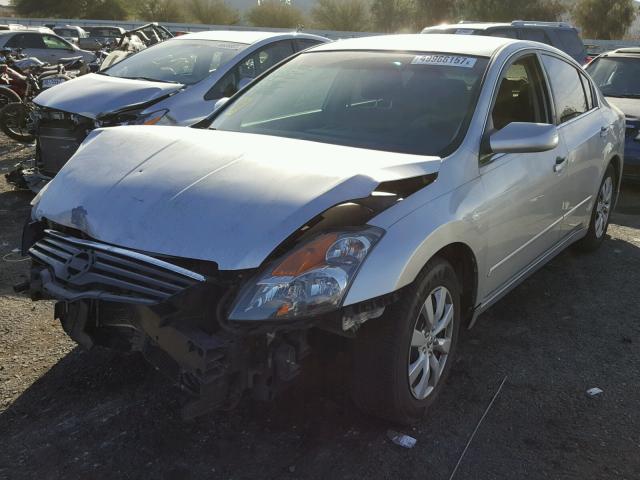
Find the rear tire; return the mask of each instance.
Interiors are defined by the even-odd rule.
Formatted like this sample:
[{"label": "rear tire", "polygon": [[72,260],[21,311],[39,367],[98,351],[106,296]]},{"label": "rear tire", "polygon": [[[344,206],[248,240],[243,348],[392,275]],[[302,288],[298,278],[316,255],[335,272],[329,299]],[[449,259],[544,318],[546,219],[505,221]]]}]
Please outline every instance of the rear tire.
[{"label": "rear tire", "polygon": [[448,377],[454,359],[461,321],[460,286],[453,267],[445,259],[435,258],[430,261],[413,284],[404,291],[399,301],[387,308],[383,316],[364,325],[356,338],[354,347],[352,396],[356,404],[365,412],[371,415],[402,424],[412,424],[423,418],[428,407],[435,401]]},{"label": "rear tire", "polygon": [[584,252],[589,252],[597,250],[605,239],[614,203],[616,179],[614,167],[610,164],[607,168],[595,199],[588,231],[586,236],[575,244],[577,249]]}]

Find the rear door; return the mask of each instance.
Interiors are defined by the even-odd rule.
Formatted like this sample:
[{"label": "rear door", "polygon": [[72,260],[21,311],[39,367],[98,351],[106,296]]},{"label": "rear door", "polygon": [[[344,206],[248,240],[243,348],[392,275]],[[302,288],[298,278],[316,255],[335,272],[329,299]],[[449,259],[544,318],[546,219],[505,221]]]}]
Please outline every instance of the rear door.
[{"label": "rear door", "polygon": [[[548,152],[530,153],[499,154],[481,158],[480,172],[483,183],[491,199],[488,205],[489,224],[487,253],[489,298],[539,259],[559,241],[562,218],[563,191],[567,177],[566,170],[556,168],[557,159],[567,156],[562,144]],[[504,71],[497,91],[485,134],[490,135],[512,122],[552,123],[552,112],[551,99],[538,56],[534,53],[527,53],[515,59]]]},{"label": "rear door", "polygon": [[597,103],[597,97],[594,92],[591,82],[581,70],[559,57],[549,54],[542,54],[541,58],[552,90],[555,107],[555,122],[558,126],[561,140],[567,149],[566,166],[569,178],[563,193],[563,206],[565,218],[562,229],[562,235],[567,236],[589,224],[593,196],[599,186],[601,174],[600,170],[604,153],[607,131],[604,127],[605,123]]},{"label": "rear door", "polygon": [[45,45],[42,39],[42,35],[39,33],[24,33],[15,36],[10,45],[13,49],[14,46],[22,49],[23,53],[30,57],[35,57],[44,62],[49,62]]}]

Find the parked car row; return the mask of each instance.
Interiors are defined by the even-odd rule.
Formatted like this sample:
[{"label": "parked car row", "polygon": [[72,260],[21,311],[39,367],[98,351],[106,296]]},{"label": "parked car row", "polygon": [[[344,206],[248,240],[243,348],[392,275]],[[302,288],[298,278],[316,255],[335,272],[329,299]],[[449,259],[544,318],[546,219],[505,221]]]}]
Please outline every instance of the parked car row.
[{"label": "parked car row", "polygon": [[568,246],[594,251],[604,241],[623,173],[626,124],[624,114],[600,91],[618,80],[609,65],[597,62],[619,60],[615,55],[594,61],[593,79],[572,56],[541,42],[487,35],[393,35],[336,41],[301,33],[211,32],[180,36],[137,53],[99,73],[81,77],[48,90],[36,98],[37,168],[53,178],[37,196],[23,235],[23,251],[32,257],[31,281],[16,287],[35,299],[56,299],[55,314],[70,337],[85,348],[100,346],[138,352],[192,396],[182,413],[189,418],[214,408],[234,406],[246,391],[268,400],[304,371],[304,357],[329,339],[344,337],[353,356],[353,399],[366,413],[409,424],[422,417],[441,391],[452,368],[462,329],[473,326],[478,316]]}]

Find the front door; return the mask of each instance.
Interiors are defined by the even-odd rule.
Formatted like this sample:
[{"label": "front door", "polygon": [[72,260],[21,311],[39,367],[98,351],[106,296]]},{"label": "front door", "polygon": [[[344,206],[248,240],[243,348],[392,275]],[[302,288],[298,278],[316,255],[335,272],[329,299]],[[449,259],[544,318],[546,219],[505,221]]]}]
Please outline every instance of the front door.
[{"label": "front door", "polygon": [[[481,159],[480,173],[489,201],[486,206],[489,223],[487,253],[487,299],[496,293],[559,241],[562,221],[562,190],[568,174],[562,163],[567,153],[562,143],[554,149],[546,152],[491,155]],[[537,55],[530,52],[517,58],[504,70],[494,101],[487,127],[487,136],[513,122],[552,123],[551,99]]]}]

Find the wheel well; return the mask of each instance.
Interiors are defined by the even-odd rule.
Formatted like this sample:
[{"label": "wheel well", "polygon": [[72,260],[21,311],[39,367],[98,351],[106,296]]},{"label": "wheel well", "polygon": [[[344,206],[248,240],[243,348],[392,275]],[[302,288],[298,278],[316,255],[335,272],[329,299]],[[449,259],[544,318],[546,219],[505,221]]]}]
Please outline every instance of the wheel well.
[{"label": "wheel well", "polygon": [[463,311],[467,322],[471,320],[477,296],[478,276],[477,262],[474,254],[470,247],[462,243],[453,243],[439,250],[434,256],[442,258],[448,261],[454,268],[461,284],[461,291]]},{"label": "wheel well", "polygon": [[609,163],[612,164],[615,170],[618,183],[620,182],[621,178],[621,167],[620,163],[621,163],[620,159],[617,155],[613,157],[612,157]]}]

